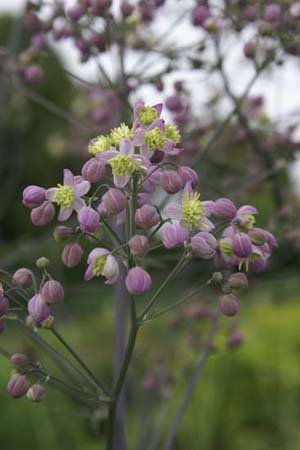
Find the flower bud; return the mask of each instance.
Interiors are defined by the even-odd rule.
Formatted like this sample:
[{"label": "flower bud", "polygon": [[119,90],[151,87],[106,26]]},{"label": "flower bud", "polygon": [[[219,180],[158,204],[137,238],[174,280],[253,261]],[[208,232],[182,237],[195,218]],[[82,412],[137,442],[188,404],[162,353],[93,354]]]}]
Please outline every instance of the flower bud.
[{"label": "flower bud", "polygon": [[95,158],[92,158],[86,162],[82,168],[81,172],[83,177],[87,180],[92,183],[95,183],[101,180],[105,175],[106,170],[105,169],[105,163],[99,159]]},{"label": "flower bud", "polygon": [[135,221],[136,225],[143,229],[147,230],[154,226],[158,224],[160,219],[159,215],[155,207],[151,205],[146,204],[136,210],[135,217]]},{"label": "flower bud", "polygon": [[27,288],[31,286],[33,282],[32,276],[33,276],[31,271],[25,268],[19,268],[14,274],[12,278],[15,284],[19,287],[23,288]]},{"label": "flower bud", "polygon": [[102,199],[105,207],[109,215],[110,214],[115,215],[121,212],[126,206],[126,197],[124,193],[120,190],[115,188],[111,188],[104,194]]},{"label": "flower bud", "polygon": [[41,292],[41,296],[44,301],[48,304],[53,304],[58,303],[64,299],[64,291],[63,287],[60,282],[59,282],[55,280],[48,280],[43,286]]},{"label": "flower bud", "polygon": [[178,172],[182,179],[182,183],[183,187],[186,183],[190,183],[192,188],[194,189],[197,185],[199,182],[199,178],[197,173],[191,168],[187,166],[181,166],[178,170]]},{"label": "flower bud", "polygon": [[26,395],[29,400],[33,402],[41,402],[45,397],[45,388],[39,383],[35,383],[28,390]]},{"label": "flower bud", "polygon": [[10,396],[16,399],[21,397],[26,394],[29,388],[30,384],[28,378],[24,375],[14,375],[9,381],[7,386],[7,390]]},{"label": "flower bud", "polygon": [[146,204],[152,204],[151,194],[144,192],[142,192],[137,194],[137,207],[139,208]]},{"label": "flower bud", "polygon": [[32,185],[25,188],[23,192],[23,199],[22,201],[24,206],[31,209],[39,206],[44,202],[45,198],[45,194],[46,190],[44,188],[37,186]]},{"label": "flower bud", "polygon": [[9,306],[9,302],[7,298],[0,292],[0,318],[6,314],[8,310]]},{"label": "flower bud", "polygon": [[165,104],[168,109],[173,112],[178,112],[182,110],[184,106],[182,100],[180,96],[176,95],[171,95],[173,96],[170,96],[166,99]]},{"label": "flower bud", "polygon": [[243,50],[244,54],[246,58],[253,59],[255,57],[256,51],[256,44],[254,42],[248,41],[250,42],[245,43]]},{"label": "flower bud", "polygon": [[212,234],[203,231],[198,233],[194,236],[192,237],[191,242],[191,246],[192,250],[196,256],[197,256],[204,259],[210,259],[214,257],[215,256],[218,243],[214,236]]},{"label": "flower bud", "polygon": [[141,256],[145,255],[148,251],[150,246],[148,238],[145,236],[136,234],[130,239],[128,243],[130,250],[132,254],[137,256]]},{"label": "flower bud", "polygon": [[224,295],[219,296],[219,306],[221,310],[225,315],[230,316],[234,316],[239,310],[240,306],[237,297],[232,294],[228,294]]},{"label": "flower bud", "polygon": [[50,309],[49,307],[42,298],[40,294],[36,294],[29,300],[28,305],[28,309],[29,313],[32,317],[37,323],[41,322],[46,319],[50,316]]},{"label": "flower bud", "polygon": [[24,69],[23,76],[25,81],[30,84],[38,84],[42,82],[44,77],[44,75],[43,71],[39,66],[35,65],[30,65],[32,66],[29,66]]},{"label": "flower bud", "polygon": [[15,353],[10,357],[10,361],[13,365],[18,366],[25,366],[29,364],[30,363],[29,359],[25,354],[19,353]]},{"label": "flower bud", "polygon": [[253,249],[251,241],[247,234],[242,232],[240,233],[235,233],[232,239],[232,249],[235,255],[244,258],[248,257],[252,252]]},{"label": "flower bud", "polygon": [[125,283],[127,289],[131,294],[136,295],[141,295],[148,291],[151,288],[152,282],[150,275],[144,270],[140,267],[135,267],[131,269],[130,269],[126,277]]},{"label": "flower bud", "polygon": [[87,206],[84,207],[79,210],[78,215],[78,220],[82,231],[91,233],[95,232],[99,229],[100,225],[100,218],[99,213],[92,208]]},{"label": "flower bud", "polygon": [[72,268],[79,264],[83,254],[83,250],[81,246],[77,243],[70,243],[65,246],[62,253],[62,260],[65,265],[69,268]]},{"label": "flower bud", "polygon": [[132,4],[125,0],[123,0],[120,7],[121,11],[123,16],[126,17],[130,16],[133,12],[134,10],[134,6]]},{"label": "flower bud", "polygon": [[226,198],[220,198],[215,202],[214,215],[218,218],[222,220],[232,220],[236,215],[237,211],[235,206],[232,201]]},{"label": "flower bud", "polygon": [[56,242],[62,242],[68,240],[74,233],[72,228],[71,227],[63,226],[56,226],[53,235]]},{"label": "flower bud", "polygon": [[247,277],[244,273],[240,272],[238,272],[230,275],[226,284],[231,288],[248,288],[248,281]]},{"label": "flower bud", "polygon": [[48,258],[44,257],[39,257],[36,262],[36,266],[39,270],[43,270],[47,269],[50,265],[50,260]]},{"label": "flower bud", "polygon": [[162,233],[162,241],[164,246],[169,249],[175,248],[181,246],[188,237],[188,232],[179,224],[173,224],[169,223],[164,226]]},{"label": "flower bud", "polygon": [[165,170],[161,173],[160,182],[161,186],[167,193],[172,194],[176,193],[177,192],[183,187],[182,183],[182,179],[178,173],[174,170]]},{"label": "flower bud", "polygon": [[251,240],[252,243],[256,245],[263,245],[266,241],[266,235],[264,230],[260,228],[252,228],[254,229],[249,230],[248,235]]},{"label": "flower bud", "polygon": [[85,10],[84,6],[80,4],[77,4],[73,6],[69,8],[68,7],[67,14],[68,16],[72,22],[76,22],[80,20],[80,18],[84,15],[85,11]]},{"label": "flower bud", "polygon": [[244,341],[244,337],[240,332],[236,331],[235,331],[230,334],[230,335],[227,342],[227,346],[229,350],[233,350],[241,346]]},{"label": "flower bud", "polygon": [[39,206],[31,210],[31,220],[34,226],[45,226],[49,224],[53,219],[55,214],[55,208],[53,204],[49,202],[44,202]]},{"label": "flower bud", "polygon": [[192,14],[192,18],[193,24],[197,26],[197,25],[202,26],[209,16],[209,11],[206,5],[199,5],[193,10]]},{"label": "flower bud", "polygon": [[264,19],[268,22],[272,23],[277,22],[280,18],[281,13],[281,9],[280,6],[274,3],[275,4],[270,4],[265,7],[264,15]]}]

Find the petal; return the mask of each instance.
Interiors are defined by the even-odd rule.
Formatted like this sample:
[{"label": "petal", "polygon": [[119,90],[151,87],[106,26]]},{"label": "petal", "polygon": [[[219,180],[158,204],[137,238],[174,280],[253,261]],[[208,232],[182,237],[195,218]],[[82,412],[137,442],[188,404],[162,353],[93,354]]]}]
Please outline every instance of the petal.
[{"label": "petal", "polygon": [[95,157],[101,161],[105,162],[106,163],[112,158],[118,155],[119,153],[118,151],[114,149],[109,149],[111,150],[108,150],[96,155]]},{"label": "petal", "polygon": [[72,172],[68,169],[64,169],[64,176],[63,181],[64,185],[68,185],[73,186],[74,184],[74,177]]},{"label": "petal", "polygon": [[239,208],[237,212],[237,216],[247,214],[257,214],[258,212],[256,208],[251,205],[245,205],[240,208]]},{"label": "petal", "polygon": [[205,213],[208,217],[209,216],[214,212],[215,206],[215,202],[211,201],[203,201],[202,203],[205,207]]},{"label": "petal", "polygon": [[118,176],[114,175],[113,180],[114,178],[114,185],[118,188],[124,188],[127,184],[130,178],[129,176]]},{"label": "petal", "polygon": [[91,279],[95,276],[93,270],[93,264],[89,264],[89,265],[85,273],[84,277],[85,281],[89,281]]},{"label": "petal", "polygon": [[151,107],[155,108],[159,116],[160,116],[161,113],[163,108],[163,104],[161,103],[157,104],[156,104]]},{"label": "petal", "polygon": [[142,145],[144,142],[145,131],[143,129],[139,128],[134,131],[134,135],[133,144],[136,145]]},{"label": "petal", "polygon": [[73,210],[73,208],[63,208],[61,207],[59,212],[58,219],[60,221],[65,221],[69,219],[72,214]]},{"label": "petal", "polygon": [[141,99],[140,99],[136,101],[134,105],[134,114],[136,117],[139,113],[141,109],[145,104]]},{"label": "petal", "polygon": [[86,194],[89,190],[91,186],[89,181],[85,180],[83,180],[74,186],[74,191],[76,196],[81,197]]},{"label": "petal", "polygon": [[200,229],[204,231],[208,231],[209,232],[215,229],[215,225],[206,217],[204,217],[202,222],[203,224]]},{"label": "petal", "polygon": [[149,126],[149,130],[151,130],[155,128],[159,128],[163,133],[165,130],[165,121],[162,119],[158,119]]},{"label": "petal", "polygon": [[168,204],[164,210],[165,214],[169,217],[176,220],[181,220],[182,218],[182,207],[180,204],[173,202],[172,202]]},{"label": "petal", "polygon": [[174,142],[168,139],[167,139],[163,149],[164,152],[168,154],[176,154],[178,153],[176,148]]},{"label": "petal", "polygon": [[126,209],[124,209],[124,210],[117,214],[116,217],[116,223],[117,225],[121,225],[125,223],[126,219]]},{"label": "petal", "polygon": [[103,248],[94,248],[90,253],[87,260],[88,264],[92,264],[93,262],[97,257],[109,254],[109,251],[107,249]]},{"label": "petal", "polygon": [[54,201],[54,197],[57,190],[57,188],[51,188],[47,190],[45,194],[45,198],[48,200],[53,202]]},{"label": "petal", "polygon": [[122,139],[120,145],[120,152],[125,155],[133,155],[134,153],[134,146],[133,142],[129,139]]},{"label": "petal", "polygon": [[76,198],[73,206],[73,210],[74,208],[76,212],[80,211],[82,208],[86,206],[84,200],[80,198]]}]

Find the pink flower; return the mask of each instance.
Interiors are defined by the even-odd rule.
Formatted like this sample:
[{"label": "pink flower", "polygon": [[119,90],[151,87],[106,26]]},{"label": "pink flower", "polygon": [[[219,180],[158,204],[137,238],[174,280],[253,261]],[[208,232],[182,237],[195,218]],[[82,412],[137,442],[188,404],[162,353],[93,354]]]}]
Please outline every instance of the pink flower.
[{"label": "pink flower", "polygon": [[71,215],[74,210],[78,212],[82,208],[86,205],[82,197],[90,190],[90,181],[85,180],[81,177],[75,177],[70,170],[66,169],[64,171],[64,178],[63,185],[59,184],[57,188],[51,188],[46,191],[46,198],[60,206],[60,211],[58,216],[58,220],[62,221],[66,221]]},{"label": "pink flower", "polygon": [[96,276],[105,276],[106,280],[105,284],[114,284],[117,280],[119,276],[119,267],[118,263],[116,259],[107,249],[103,248],[96,248],[91,251],[88,257],[88,267],[85,273],[85,280],[88,281]]}]

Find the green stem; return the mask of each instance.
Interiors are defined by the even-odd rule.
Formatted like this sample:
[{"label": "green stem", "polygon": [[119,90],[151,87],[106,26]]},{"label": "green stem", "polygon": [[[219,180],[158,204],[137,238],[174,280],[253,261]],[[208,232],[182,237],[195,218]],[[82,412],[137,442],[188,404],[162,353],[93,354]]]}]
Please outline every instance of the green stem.
[{"label": "green stem", "polygon": [[107,390],[103,385],[93,373],[81,358],[65,340],[60,334],[53,326],[51,329],[52,332],[55,336],[63,345],[76,360],[80,365],[86,372],[95,385],[99,388],[108,396],[109,396],[109,394]]},{"label": "green stem", "polygon": [[106,219],[102,218],[102,222],[105,227],[113,238],[114,239],[121,245],[123,245],[123,243],[120,239],[116,233],[112,228],[105,220]]}]

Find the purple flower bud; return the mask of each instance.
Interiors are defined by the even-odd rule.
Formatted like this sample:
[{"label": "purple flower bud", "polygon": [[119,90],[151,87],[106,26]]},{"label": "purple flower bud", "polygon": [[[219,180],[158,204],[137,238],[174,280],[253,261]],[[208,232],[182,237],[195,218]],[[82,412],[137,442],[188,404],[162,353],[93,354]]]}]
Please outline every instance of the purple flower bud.
[{"label": "purple flower bud", "polygon": [[24,69],[23,76],[25,81],[31,84],[38,84],[42,82],[44,77],[44,75],[43,71],[39,66],[35,65],[30,65],[32,66],[29,66]]},{"label": "purple flower bud", "polygon": [[263,258],[258,258],[253,262],[251,262],[249,266],[249,270],[255,272],[262,272],[266,270],[268,266],[268,262],[267,259]]},{"label": "purple flower bud", "polygon": [[74,233],[72,228],[71,227],[63,226],[56,226],[53,235],[56,242],[61,242],[69,240],[73,235]]},{"label": "purple flower bud", "polygon": [[80,226],[81,230],[84,232],[92,233],[97,231],[99,229],[100,225],[100,218],[99,213],[92,208],[87,206],[82,208],[81,208],[79,212],[78,213],[78,219]]},{"label": "purple flower bud", "polygon": [[42,321],[47,319],[50,315],[50,308],[42,298],[40,294],[36,294],[29,300],[28,305],[28,309],[29,313],[36,322],[42,322]]},{"label": "purple flower bud", "polygon": [[34,226],[45,226],[49,224],[53,219],[55,215],[55,208],[53,204],[49,202],[44,202],[39,206],[31,210],[31,220]]},{"label": "purple flower bud", "polygon": [[161,186],[167,193],[172,194],[176,193],[177,192],[183,187],[182,180],[182,179],[178,172],[177,172],[173,170],[165,170],[161,173],[160,182]]},{"label": "purple flower bud", "polygon": [[7,312],[9,307],[9,302],[7,298],[0,292],[0,317],[4,316]]},{"label": "purple flower bud", "polygon": [[270,232],[266,230],[263,230],[265,234],[267,244],[268,244],[272,247],[278,247],[278,244],[276,239],[274,235]]},{"label": "purple flower bud", "polygon": [[141,295],[148,291],[151,288],[152,282],[150,275],[144,270],[140,267],[135,267],[131,269],[130,269],[126,277],[125,283],[127,289],[131,294],[136,295]]},{"label": "purple flower bud", "polygon": [[299,2],[292,4],[290,7],[289,12],[292,18],[297,19],[299,19],[300,17],[300,3]]},{"label": "purple flower bud", "polygon": [[281,9],[280,6],[274,3],[275,4],[270,4],[265,7],[264,16],[265,20],[268,22],[272,23],[277,22],[280,18],[281,13]]},{"label": "purple flower bud", "polygon": [[240,332],[236,331],[235,331],[230,334],[230,335],[227,342],[227,346],[229,350],[233,350],[241,346],[244,341],[244,337]]},{"label": "purple flower bud", "polygon": [[251,241],[249,237],[246,233],[235,233],[232,239],[232,249],[235,255],[244,258],[248,257],[252,252],[253,248]]},{"label": "purple flower bud", "polygon": [[247,42],[244,46],[243,52],[244,52],[245,57],[249,58],[250,59],[254,58],[256,53],[256,44],[253,42]]},{"label": "purple flower bud", "polygon": [[105,169],[105,163],[99,159],[95,158],[92,158],[86,162],[82,168],[81,172],[84,178],[90,182],[95,183],[101,180],[105,175],[106,170]]},{"label": "purple flower bud", "polygon": [[52,279],[53,280],[48,280],[43,286],[40,294],[43,300],[48,304],[53,304],[61,302],[64,298],[64,291],[63,287],[60,282],[57,281]]},{"label": "purple flower bud", "polygon": [[181,97],[177,95],[172,95],[166,99],[165,104],[168,109],[173,112],[180,112],[183,108],[184,106]]},{"label": "purple flower bud", "polygon": [[139,208],[146,204],[152,204],[151,194],[144,192],[142,192],[137,194],[137,207]]},{"label": "purple flower bud", "polygon": [[46,190],[45,189],[38,186],[31,185],[24,189],[23,194],[23,199],[22,201],[24,206],[31,209],[39,206],[44,202],[45,198],[45,194]]},{"label": "purple flower bud", "polygon": [[10,357],[10,361],[13,365],[18,366],[25,366],[29,364],[30,363],[29,359],[25,354],[19,353],[15,353]]},{"label": "purple flower bud", "polygon": [[220,198],[215,202],[214,215],[218,218],[222,220],[230,220],[234,219],[235,216],[237,211],[235,206],[231,200],[226,198]]},{"label": "purple flower bud", "polygon": [[30,383],[28,379],[25,375],[14,375],[9,381],[7,386],[7,390],[10,396],[16,399],[21,397],[26,394],[30,386]]},{"label": "purple flower bud", "polygon": [[188,237],[188,232],[181,226],[182,225],[169,223],[164,226],[162,233],[162,241],[165,247],[169,249],[175,248],[181,246]]},{"label": "purple flower bud", "polygon": [[193,10],[192,15],[192,20],[194,25],[198,25],[202,26],[206,20],[209,16],[209,11],[207,7],[203,5],[199,5]]},{"label": "purple flower bud", "polygon": [[134,6],[130,3],[128,1],[124,0],[121,4],[121,11],[123,16],[126,17],[130,16],[133,12],[134,10]]},{"label": "purple flower bud", "polygon": [[197,185],[199,182],[199,178],[197,173],[191,168],[187,166],[181,166],[178,170],[178,172],[182,179],[182,183],[183,187],[186,183],[190,182],[193,189],[197,186]]},{"label": "purple flower bud", "polygon": [[239,311],[240,307],[239,302],[236,296],[232,294],[228,294],[226,295],[221,295],[219,298],[219,306],[221,310],[225,315],[229,316],[233,316]]},{"label": "purple flower bud", "polygon": [[65,265],[70,268],[72,268],[79,264],[80,261],[83,255],[83,250],[81,246],[77,243],[70,243],[65,246],[62,253],[62,260]]},{"label": "purple flower bud", "polygon": [[248,288],[248,281],[247,277],[244,273],[240,272],[238,272],[230,275],[229,279],[228,277],[227,285],[231,288]]},{"label": "purple flower bud", "polygon": [[126,197],[124,193],[120,190],[115,188],[111,188],[104,194],[102,199],[105,207],[108,213],[108,214],[115,215],[119,213],[126,208]]},{"label": "purple flower bud", "polygon": [[19,287],[23,288],[27,288],[31,286],[33,282],[32,276],[33,276],[31,271],[25,268],[19,268],[14,274],[12,278],[15,284]]},{"label": "purple flower bud", "polygon": [[191,242],[191,246],[192,250],[196,256],[197,256],[204,259],[210,259],[214,257],[216,253],[216,250],[218,246],[218,242],[212,234],[203,231],[198,233],[194,236],[192,237]]},{"label": "purple flower bud", "polygon": [[149,241],[147,237],[142,235],[136,234],[130,239],[128,243],[130,250],[133,255],[141,256],[145,255],[148,251],[150,246]]},{"label": "purple flower bud", "polygon": [[26,395],[29,400],[36,403],[41,402],[45,397],[45,388],[39,383],[35,383],[28,390]]},{"label": "purple flower bud", "polygon": [[243,16],[245,19],[246,20],[250,22],[255,21],[257,17],[257,8],[254,6],[248,5],[243,12]]},{"label": "purple flower bud", "polygon": [[67,14],[69,18],[70,18],[72,22],[76,22],[84,15],[85,11],[85,7],[81,4],[77,4],[67,10]]},{"label": "purple flower bud", "polygon": [[265,230],[264,230],[260,228],[254,228],[250,230],[249,229],[248,235],[250,238],[253,244],[258,245],[263,245],[267,240]]},{"label": "purple flower bud", "polygon": [[151,205],[146,204],[136,210],[135,217],[135,221],[136,225],[143,229],[147,230],[154,226],[158,224],[160,219],[159,215],[155,207]]}]

